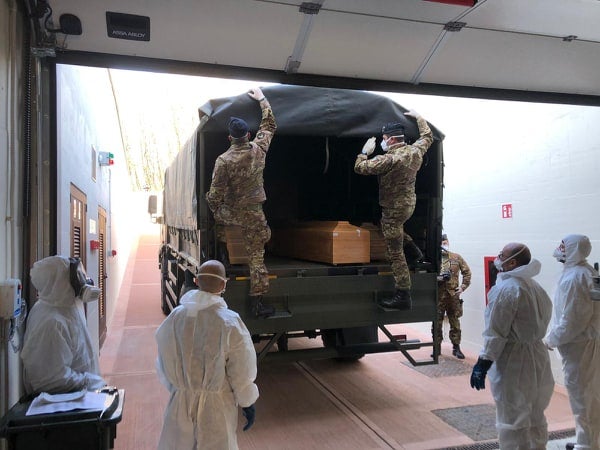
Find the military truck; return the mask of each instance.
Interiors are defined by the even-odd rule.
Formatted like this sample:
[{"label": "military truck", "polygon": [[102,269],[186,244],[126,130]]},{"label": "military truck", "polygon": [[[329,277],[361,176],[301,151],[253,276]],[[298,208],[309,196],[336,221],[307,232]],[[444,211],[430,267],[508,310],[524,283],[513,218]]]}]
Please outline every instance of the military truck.
[{"label": "military truck", "polygon": [[[386,260],[334,265],[274,255],[267,243],[265,260],[270,276],[270,289],[263,302],[276,306],[276,315],[265,319],[254,318],[249,307],[249,272],[246,264],[227,264],[229,281],[224,297],[229,307],[240,314],[257,344],[259,361],[333,357],[343,359],[355,359],[370,353],[400,351],[415,365],[437,363],[437,352],[432,359],[415,360],[409,351],[434,344],[391,333],[386,326],[393,324],[436,321],[437,275],[439,271],[443,180],[442,133],[430,124],[435,140],[427,153],[416,181],[417,203],[414,214],[404,227],[425,255],[425,263],[411,269],[413,308],[406,311],[382,309],[376,300],[393,295],[394,283],[389,264]],[[357,226],[371,225],[372,231],[378,225],[381,214],[378,198],[377,177],[356,175],[353,168],[356,157],[368,137],[377,136],[380,141],[382,124],[396,121],[405,122],[407,142],[418,138],[417,122],[403,113],[408,110],[386,97],[362,91],[282,85],[262,89],[273,109],[278,127],[268,153],[263,177],[267,200],[263,206],[269,224],[275,233],[279,224],[309,221],[345,221]],[[258,128],[261,116],[260,106],[245,93],[235,97],[212,100],[199,108],[200,124],[166,170],[163,196],[162,243],[159,258],[161,273],[161,308],[166,315],[177,305],[181,294],[196,273],[200,264],[208,259],[219,259],[214,220],[205,199],[216,158],[228,148],[228,120],[232,116],[245,118],[254,134]],[[323,345],[289,346],[290,337],[320,337]],[[386,337],[379,343],[378,330]]]}]

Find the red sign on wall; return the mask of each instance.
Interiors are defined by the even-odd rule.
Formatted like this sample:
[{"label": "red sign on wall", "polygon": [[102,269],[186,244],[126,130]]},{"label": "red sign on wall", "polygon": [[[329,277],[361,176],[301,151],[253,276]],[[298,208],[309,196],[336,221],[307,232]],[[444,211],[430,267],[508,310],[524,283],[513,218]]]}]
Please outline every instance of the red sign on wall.
[{"label": "red sign on wall", "polygon": [[512,204],[502,204],[502,218],[511,218],[513,217],[512,210]]}]

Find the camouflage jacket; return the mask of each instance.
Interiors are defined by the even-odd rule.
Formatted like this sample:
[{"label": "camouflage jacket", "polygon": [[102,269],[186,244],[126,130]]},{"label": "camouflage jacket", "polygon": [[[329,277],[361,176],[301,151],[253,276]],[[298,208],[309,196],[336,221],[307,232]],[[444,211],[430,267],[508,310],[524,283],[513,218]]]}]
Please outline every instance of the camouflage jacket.
[{"label": "camouflage jacket", "polygon": [[[442,261],[440,274],[446,273],[450,272],[450,280],[440,282],[439,287],[440,290],[445,289],[449,294],[454,295],[455,290],[460,286],[464,292],[469,287],[471,282],[471,271],[468,265],[460,254],[452,252],[446,252],[442,251]],[[459,285],[459,273],[463,277]]]},{"label": "camouflage jacket", "polygon": [[369,160],[365,154],[358,154],[354,167],[355,172],[362,175],[378,175],[379,187],[379,202],[382,207],[391,208],[402,207],[416,202],[415,187],[416,175],[421,166],[423,157],[433,142],[432,133],[427,122],[421,116],[417,120],[420,136],[414,144],[410,145],[403,143],[392,145],[385,154],[376,156]]},{"label": "camouflage jacket", "polygon": [[263,171],[265,166],[266,156],[272,139],[277,127],[275,119],[268,100],[264,99],[260,103],[262,114],[261,122],[255,138],[251,141],[244,139],[239,142],[233,142],[226,152],[217,157],[212,176],[211,186],[206,196],[209,206],[215,215],[223,206],[230,210],[260,204],[266,200],[266,196],[263,184]]}]

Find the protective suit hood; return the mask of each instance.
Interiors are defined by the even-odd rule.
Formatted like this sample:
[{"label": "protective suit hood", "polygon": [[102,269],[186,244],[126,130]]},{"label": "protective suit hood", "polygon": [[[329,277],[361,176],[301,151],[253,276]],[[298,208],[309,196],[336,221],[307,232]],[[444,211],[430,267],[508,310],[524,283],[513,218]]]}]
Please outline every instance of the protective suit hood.
[{"label": "protective suit hood", "polygon": [[586,259],[591,253],[591,244],[589,239],[587,236],[576,234],[572,234],[563,238],[563,242],[565,247],[565,252],[566,258],[565,263],[565,267],[578,265],[587,262]]},{"label": "protective suit hood", "polygon": [[44,301],[53,306],[71,306],[75,305],[76,297],[73,289],[70,283],[70,278],[69,267],[70,263],[67,257],[57,255],[48,257],[34,263],[30,273],[31,280],[39,295],[39,299]]},{"label": "protective suit hood", "polygon": [[537,260],[532,258],[530,262],[526,265],[518,267],[508,272],[499,272],[497,277],[503,280],[510,277],[513,277],[525,279],[532,278],[540,273],[541,269],[541,263]]}]

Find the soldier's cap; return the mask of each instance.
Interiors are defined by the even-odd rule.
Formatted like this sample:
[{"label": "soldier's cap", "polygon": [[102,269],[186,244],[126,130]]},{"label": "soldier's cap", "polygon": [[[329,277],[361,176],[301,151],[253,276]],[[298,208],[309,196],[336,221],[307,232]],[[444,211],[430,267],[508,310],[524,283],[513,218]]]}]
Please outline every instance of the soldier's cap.
[{"label": "soldier's cap", "polygon": [[404,125],[402,123],[398,122],[393,122],[385,124],[382,128],[382,134],[390,136],[393,136],[404,135],[405,129]]},{"label": "soldier's cap", "polygon": [[449,240],[448,239],[447,234],[442,234],[441,237],[441,241]]},{"label": "soldier's cap", "polygon": [[240,138],[245,136],[248,132],[248,125],[243,119],[235,117],[230,117],[228,125],[229,134],[234,138]]}]

